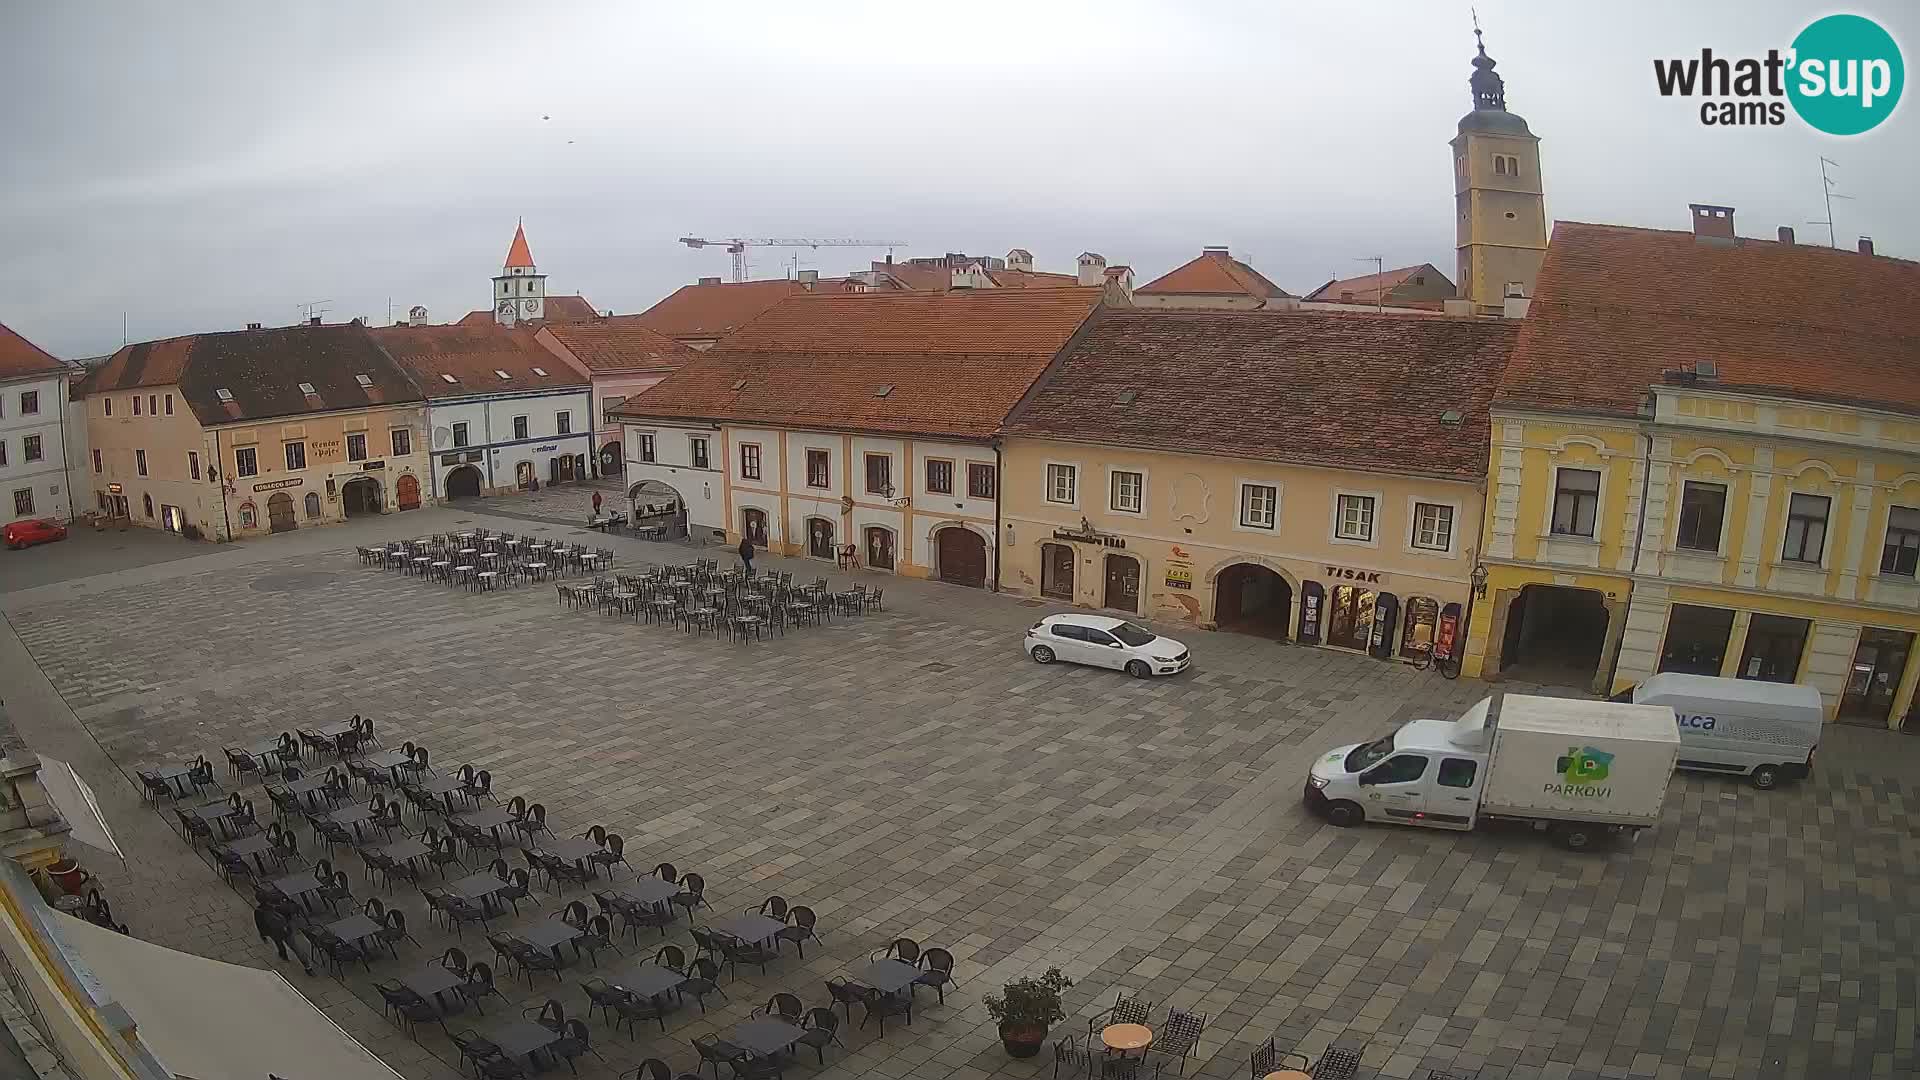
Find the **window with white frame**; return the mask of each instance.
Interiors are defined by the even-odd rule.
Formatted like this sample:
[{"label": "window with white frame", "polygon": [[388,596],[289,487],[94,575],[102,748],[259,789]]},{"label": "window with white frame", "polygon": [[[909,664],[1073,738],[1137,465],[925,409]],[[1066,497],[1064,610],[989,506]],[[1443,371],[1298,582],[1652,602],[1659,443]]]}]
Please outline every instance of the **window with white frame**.
[{"label": "window with white frame", "polygon": [[655,435],[646,433],[642,433],[637,436],[637,448],[640,461],[650,463],[656,461],[656,452]]},{"label": "window with white frame", "polygon": [[1136,471],[1115,470],[1110,473],[1110,509],[1121,512],[1138,513],[1142,511],[1144,500],[1144,475]]},{"label": "window with white frame", "polygon": [[1594,537],[1601,478],[1599,471],[1574,468],[1557,469],[1550,527],[1551,534],[1585,537]]},{"label": "window with white frame", "polygon": [[1277,524],[1277,487],[1273,485],[1255,484],[1241,484],[1240,493],[1240,525],[1251,528],[1274,529]]},{"label": "window with white frame", "polygon": [[1818,565],[1822,560],[1831,500],[1825,496],[1793,493],[1790,498],[1782,560]]},{"label": "window with white frame", "polygon": [[250,477],[258,474],[257,455],[256,447],[241,447],[235,449],[235,472],[238,477]]},{"label": "window with white frame", "polygon": [[347,459],[351,461],[366,461],[367,455],[366,435],[362,433],[350,433],[345,436]]},{"label": "window with white frame", "polygon": [[1454,509],[1451,505],[1415,502],[1412,545],[1416,549],[1445,552],[1451,549]]},{"label": "window with white frame", "polygon": [[761,479],[761,446],[749,443],[739,446],[740,460],[740,475],[743,479],[756,480]]},{"label": "window with white frame", "polygon": [[1373,496],[1341,494],[1337,497],[1336,518],[1336,535],[1338,539],[1369,542],[1373,539],[1375,511],[1375,500]]},{"label": "window with white frame", "polygon": [[452,426],[452,434],[453,446],[457,448],[469,446],[469,422],[454,422]]},{"label": "window with white frame", "polygon": [[700,469],[710,468],[709,441],[707,437],[689,437],[690,460],[692,467]]},{"label": "window with white frame", "polygon": [[1047,464],[1046,469],[1046,498],[1048,502],[1062,504],[1074,504],[1077,496],[1077,484],[1076,467],[1068,464]]}]

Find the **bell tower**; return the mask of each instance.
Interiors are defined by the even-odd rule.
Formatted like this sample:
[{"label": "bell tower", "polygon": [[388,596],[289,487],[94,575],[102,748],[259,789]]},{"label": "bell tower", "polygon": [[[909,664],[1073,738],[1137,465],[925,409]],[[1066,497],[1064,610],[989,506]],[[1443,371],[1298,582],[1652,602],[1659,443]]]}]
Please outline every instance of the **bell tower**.
[{"label": "bell tower", "polygon": [[544,318],[545,275],[539,274],[531,256],[522,222],[517,225],[501,274],[495,277],[493,298],[496,323],[507,327]]},{"label": "bell tower", "polygon": [[1548,240],[1538,142],[1523,118],[1507,110],[1503,80],[1481,42],[1481,32],[1476,25],[1477,52],[1470,81],[1474,108],[1459,121],[1456,137],[1451,141],[1454,161],[1457,240],[1456,278],[1460,296],[1470,301],[1476,313],[1500,313],[1510,292],[1531,298]]}]

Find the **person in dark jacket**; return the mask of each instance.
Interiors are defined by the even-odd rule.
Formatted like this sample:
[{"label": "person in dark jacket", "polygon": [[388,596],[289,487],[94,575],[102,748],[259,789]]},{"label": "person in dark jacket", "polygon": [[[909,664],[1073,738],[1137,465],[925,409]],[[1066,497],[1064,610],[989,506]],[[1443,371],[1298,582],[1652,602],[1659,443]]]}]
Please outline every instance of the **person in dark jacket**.
[{"label": "person in dark jacket", "polygon": [[[307,975],[315,974],[310,962],[301,951],[294,937],[292,918],[282,910],[270,904],[263,903],[256,908],[255,917],[256,927],[262,941],[270,941],[275,945],[280,960],[298,959]],[[289,957],[289,947],[294,954]]]},{"label": "person in dark jacket", "polygon": [[752,562],[754,554],[754,547],[750,537],[743,534],[740,544],[737,550],[743,564],[744,571],[748,576],[754,572]]}]

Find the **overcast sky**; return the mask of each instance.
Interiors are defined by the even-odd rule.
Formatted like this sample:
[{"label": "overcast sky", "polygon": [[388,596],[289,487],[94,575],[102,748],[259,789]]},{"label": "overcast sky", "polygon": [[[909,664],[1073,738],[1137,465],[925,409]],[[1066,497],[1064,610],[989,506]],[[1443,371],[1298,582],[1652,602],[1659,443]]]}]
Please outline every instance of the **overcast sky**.
[{"label": "overcast sky", "polygon": [[[726,254],[679,247],[680,234],[838,237],[909,242],[896,256],[1030,248],[1040,269],[1069,271],[1083,249],[1132,265],[1141,284],[1213,244],[1226,244],[1291,292],[1387,263],[1453,265],[1449,139],[1466,109],[1473,41],[1467,3],[1097,2],[594,4],[382,2],[133,4],[71,1],[13,7],[1,38],[0,319],[62,357],[97,355],[132,340],[298,319],[303,302],[327,300],[329,322],[424,304],[440,322],[485,305],[518,216],[552,294],[582,292],[601,310],[638,311],[697,276],[727,274]],[[1882,253],[1920,259],[1920,123],[1913,100],[1871,136],[1833,140],[1801,126],[1704,129],[1692,104],[1657,97],[1654,56],[1753,55],[1781,46],[1827,5],[1768,2],[1549,4],[1480,0],[1479,15],[1515,111],[1541,136],[1549,218],[1686,228],[1688,201],[1734,204],[1742,234],[1769,236],[1783,223],[1824,242],[1818,156],[1837,159],[1839,242],[1870,233]],[[1888,25],[1915,64],[1920,8],[1885,1],[1853,8]],[[799,268],[841,273],[885,251],[803,251]],[[783,253],[759,251],[755,277],[789,272]]]}]

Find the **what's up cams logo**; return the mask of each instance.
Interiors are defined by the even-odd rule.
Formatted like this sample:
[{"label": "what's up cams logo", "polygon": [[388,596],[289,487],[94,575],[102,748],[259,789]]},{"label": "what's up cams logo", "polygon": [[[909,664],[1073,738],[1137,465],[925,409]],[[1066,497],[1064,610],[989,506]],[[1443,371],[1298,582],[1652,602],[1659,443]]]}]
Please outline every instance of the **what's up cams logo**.
[{"label": "what's up cams logo", "polygon": [[1764,57],[1729,59],[1703,47],[1698,57],[1653,60],[1656,86],[1662,97],[1700,98],[1699,119],[1706,126],[1776,126],[1785,124],[1788,107],[1813,129],[1835,136],[1862,135],[1883,123],[1896,110],[1905,83],[1902,52],[1890,34],[1874,21],[1857,15],[1836,13],[1805,26],[1785,51],[1770,49]]}]

